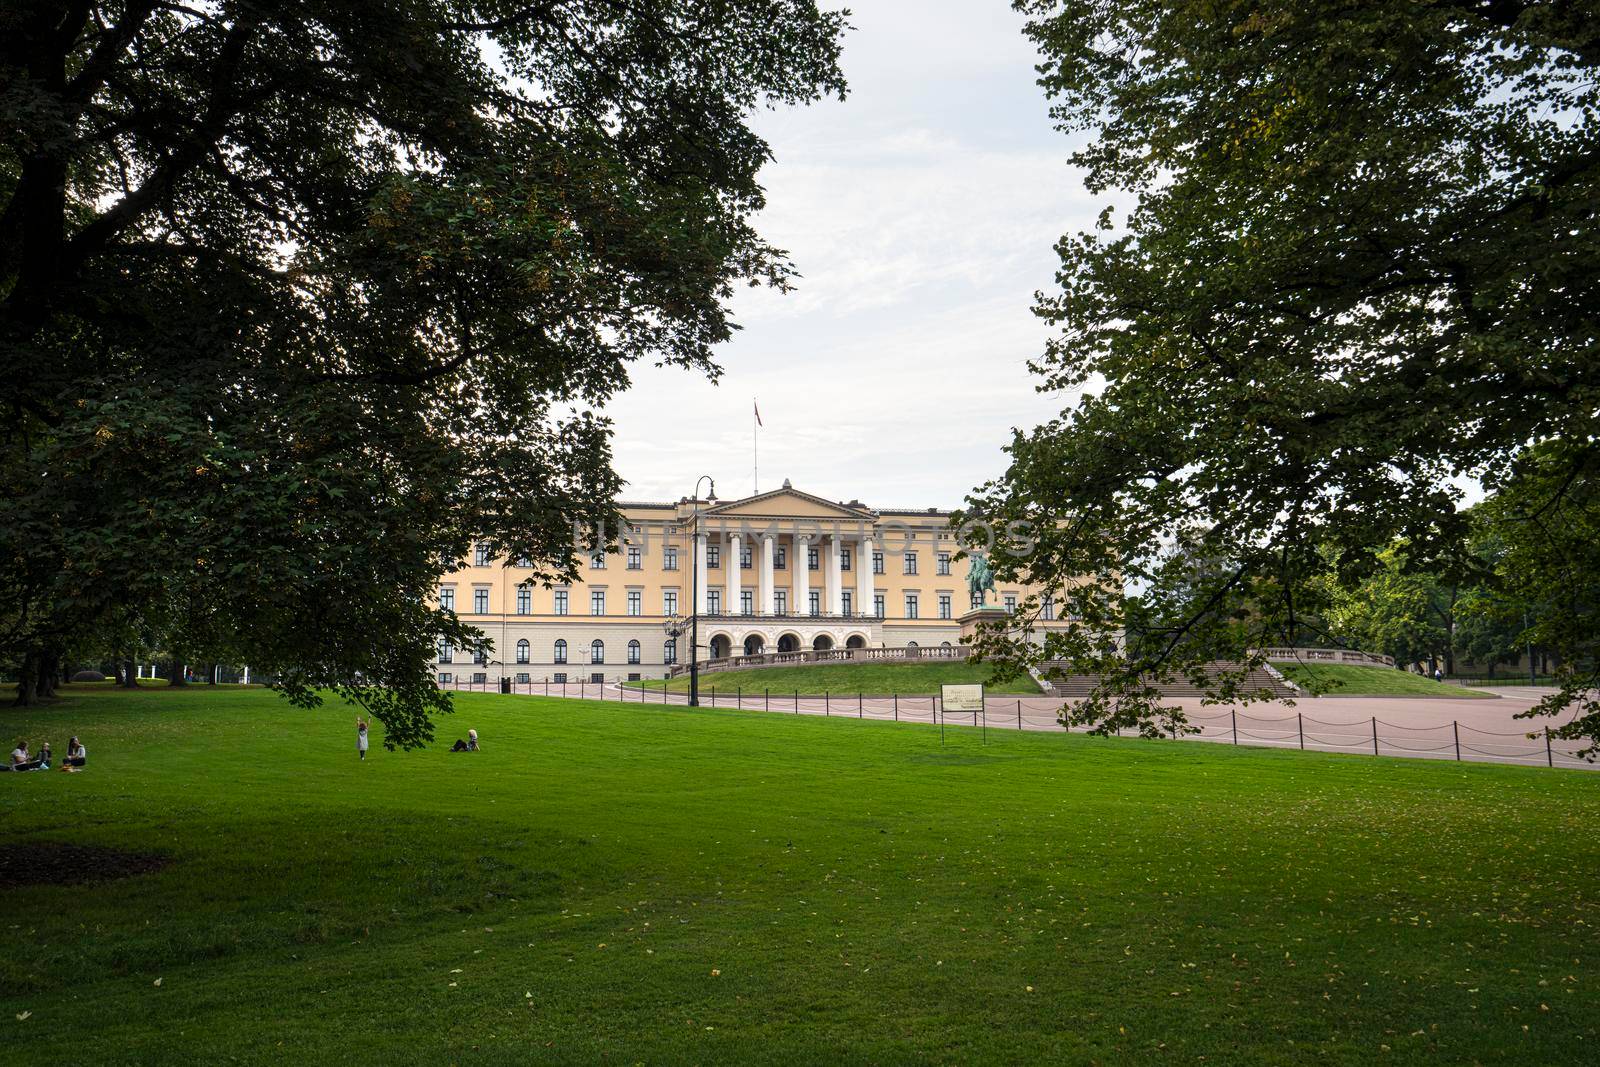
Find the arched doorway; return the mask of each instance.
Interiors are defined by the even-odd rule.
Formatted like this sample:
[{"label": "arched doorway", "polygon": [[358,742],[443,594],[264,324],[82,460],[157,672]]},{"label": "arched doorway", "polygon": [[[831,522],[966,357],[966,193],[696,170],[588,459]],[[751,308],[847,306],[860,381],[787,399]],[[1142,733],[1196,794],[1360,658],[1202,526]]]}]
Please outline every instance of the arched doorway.
[{"label": "arched doorway", "polygon": [[826,634],[820,634],[813,639],[813,649],[819,651],[831,650],[834,646],[833,638]]},{"label": "arched doorway", "polygon": [[786,633],[779,636],[777,647],[777,651],[785,653],[798,651],[800,643],[798,637],[793,634]]},{"label": "arched doorway", "polygon": [[848,637],[846,643],[846,647],[852,649],[865,648],[867,643],[865,638],[861,635],[857,634]]},{"label": "arched doorway", "polygon": [[744,655],[757,655],[762,653],[764,649],[764,638],[758,634],[750,634],[744,641]]},{"label": "arched doorway", "polygon": [[710,658],[715,659],[727,658],[730,654],[731,644],[730,638],[726,635],[719,634],[712,637],[709,644]]}]

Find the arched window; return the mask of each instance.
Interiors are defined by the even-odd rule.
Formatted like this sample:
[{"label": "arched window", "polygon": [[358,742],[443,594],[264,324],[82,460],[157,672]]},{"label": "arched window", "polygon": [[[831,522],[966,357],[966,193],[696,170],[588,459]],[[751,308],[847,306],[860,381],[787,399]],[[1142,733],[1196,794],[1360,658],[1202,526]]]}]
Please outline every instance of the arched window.
[{"label": "arched window", "polygon": [[676,663],[676,639],[667,639],[664,645],[663,660],[666,665],[672,665]]},{"label": "arched window", "polygon": [[952,647],[952,643],[948,641],[941,642],[941,647],[948,648]]},{"label": "arched window", "polygon": [[909,651],[915,651],[918,647],[917,643],[913,641],[909,641],[905,647]]},{"label": "arched window", "polygon": [[568,647],[567,642],[563,639],[559,639],[555,642],[554,651],[554,662],[557,664],[566,664],[568,661]]},{"label": "arched window", "polygon": [[516,648],[516,658],[515,662],[519,664],[527,664],[530,660],[530,644],[528,640],[523,639],[518,641]]},{"label": "arched window", "polygon": [[630,640],[627,647],[627,662],[630,664],[637,664],[641,663],[641,646],[639,640]]},{"label": "arched window", "polygon": [[596,664],[604,664],[604,642],[599,639],[595,639],[591,645],[591,663]]}]

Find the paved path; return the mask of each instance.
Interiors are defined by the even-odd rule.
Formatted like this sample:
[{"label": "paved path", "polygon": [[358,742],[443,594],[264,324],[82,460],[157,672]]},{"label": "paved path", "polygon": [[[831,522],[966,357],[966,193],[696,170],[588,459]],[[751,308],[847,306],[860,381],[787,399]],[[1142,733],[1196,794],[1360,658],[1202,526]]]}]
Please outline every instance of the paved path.
[{"label": "paved path", "polygon": [[[1547,746],[1542,730],[1547,721],[1514,718],[1553,690],[1523,686],[1494,688],[1489,698],[1343,697],[1302,698],[1293,706],[1277,701],[1238,707],[1208,706],[1196,697],[1174,700],[1200,732],[1180,739],[1246,745],[1421,758],[1599,769],[1599,765],[1574,757],[1581,744],[1557,741]],[[935,725],[941,717],[949,726],[987,725],[989,729],[1063,730],[1055,716],[1063,701],[1047,697],[990,697],[985,712],[940,713],[937,698],[927,696],[859,697],[855,695],[805,696],[701,687],[701,705],[777,713],[854,717]],[[548,695],[647,704],[685,706],[687,694],[590,683],[548,687]],[[517,694],[546,695],[544,683],[514,686]]]}]

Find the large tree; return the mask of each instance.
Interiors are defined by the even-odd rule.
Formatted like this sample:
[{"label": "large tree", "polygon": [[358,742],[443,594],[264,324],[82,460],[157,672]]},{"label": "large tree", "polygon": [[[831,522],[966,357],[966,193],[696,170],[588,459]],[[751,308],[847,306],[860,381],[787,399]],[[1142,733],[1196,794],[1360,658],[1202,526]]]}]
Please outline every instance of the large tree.
[{"label": "large tree", "polygon": [[434,690],[427,662],[441,637],[465,646],[474,636],[428,603],[439,576],[477,541],[534,564],[546,579],[571,573],[574,528],[605,525],[617,490],[606,423],[588,412],[627,383],[629,363],[644,359],[713,374],[712,349],[731,335],[728,301],[735,284],[787,285],[792,269],[752,228],[768,146],[746,125],[751,109],[844,92],[837,61],[843,18],[806,0],[379,0],[65,3],[5,0],[0,22],[0,662],[30,667],[131,616],[162,620],[162,640],[199,661],[230,658],[278,675],[294,700],[331,685],[371,707],[391,744],[421,743],[448,699]]},{"label": "large tree", "polygon": [[[975,492],[972,508],[996,521],[1031,520],[1040,535],[1037,552],[997,551],[998,566],[1049,581],[1086,573],[1101,580],[1073,586],[1071,611],[1114,629],[1134,603],[1142,625],[1126,656],[1105,654],[1091,634],[1069,635],[1042,648],[1107,676],[1102,698],[1078,709],[1079,721],[1128,726],[1149,712],[1148,702],[1115,699],[1145,674],[1185,668],[1199,655],[1240,655],[1299,631],[1305,613],[1321,611],[1315,578],[1330,550],[1341,584],[1353,585],[1378,567],[1385,547],[1405,543],[1407,562],[1452,583],[1475,576],[1461,487],[1504,482],[1530,442],[1568,441],[1527,484],[1570,495],[1594,486],[1600,389],[1600,10],[1585,0],[1241,0],[1232,4],[1146,0],[1020,0],[1059,125],[1083,141],[1073,156],[1092,189],[1130,206],[1060,243],[1060,292],[1042,299],[1038,312],[1061,330],[1035,366],[1044,388],[1086,390],[1088,396],[1054,422],[1014,438],[1006,477]],[[1173,598],[1175,545],[1228,564],[1202,577],[1209,587]],[[989,651],[1015,662],[1042,651],[992,634]],[[1600,573],[1570,567],[1561,573],[1592,604]]]}]

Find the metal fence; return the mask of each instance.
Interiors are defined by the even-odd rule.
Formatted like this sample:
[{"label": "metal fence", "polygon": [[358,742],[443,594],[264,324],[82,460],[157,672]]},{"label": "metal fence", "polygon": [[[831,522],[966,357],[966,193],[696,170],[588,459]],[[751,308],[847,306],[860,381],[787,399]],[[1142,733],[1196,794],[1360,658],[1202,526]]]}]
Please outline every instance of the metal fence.
[{"label": "metal fence", "polygon": [[[1300,712],[1279,717],[1232,709],[1215,713],[1184,712],[1192,731],[1166,735],[1171,740],[1401,757],[1598,769],[1596,764],[1575,756],[1576,744],[1554,740],[1547,730],[1493,732],[1455,720],[1422,726],[1392,723],[1372,716],[1348,720],[1320,718]],[[1035,697],[989,697],[982,712],[945,712],[938,696],[892,694],[885,696],[827,692],[817,696],[769,689],[724,688],[701,686],[700,701],[706,707],[994,729],[1063,731],[1057,715],[1061,700]],[[688,694],[668,689],[581,681],[563,683],[547,680],[509,684],[515,695],[562,697],[646,705],[685,706]],[[444,688],[467,692],[502,692],[498,682],[448,684]],[[1088,732],[1084,727],[1072,727],[1070,732]]]}]

